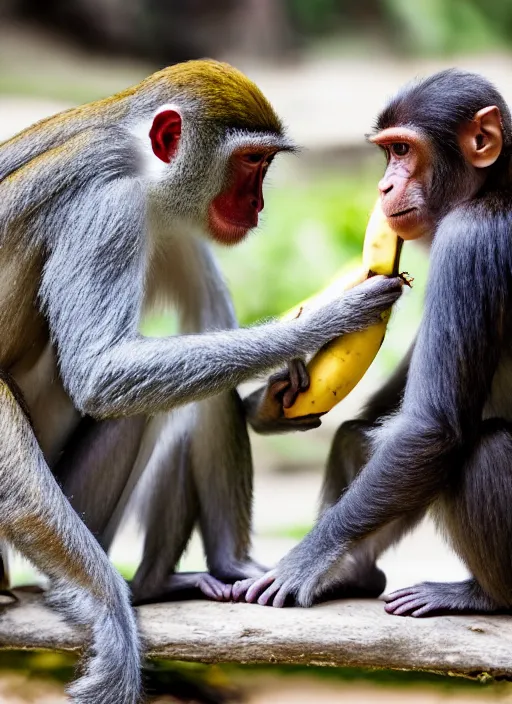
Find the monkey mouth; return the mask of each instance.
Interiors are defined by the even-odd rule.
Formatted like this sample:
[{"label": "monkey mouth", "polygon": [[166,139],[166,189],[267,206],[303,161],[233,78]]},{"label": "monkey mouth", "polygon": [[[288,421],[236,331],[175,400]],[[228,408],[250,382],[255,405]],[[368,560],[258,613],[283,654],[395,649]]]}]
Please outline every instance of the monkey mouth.
[{"label": "monkey mouth", "polygon": [[400,211],[399,211],[390,215],[390,217],[395,218],[402,217],[407,215],[415,211],[417,209],[413,207]]},{"label": "monkey mouth", "polygon": [[246,237],[249,231],[257,225],[257,217],[255,222],[238,222],[220,215],[215,208],[210,207],[208,219],[208,229],[215,240],[224,245],[231,245],[236,244]]}]

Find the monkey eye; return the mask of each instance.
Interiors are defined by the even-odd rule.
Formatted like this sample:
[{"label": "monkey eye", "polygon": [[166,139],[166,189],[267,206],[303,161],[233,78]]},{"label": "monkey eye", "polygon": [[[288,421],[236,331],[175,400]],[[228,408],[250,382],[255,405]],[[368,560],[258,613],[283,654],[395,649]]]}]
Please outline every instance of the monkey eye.
[{"label": "monkey eye", "polygon": [[391,145],[391,149],[394,155],[401,157],[406,155],[409,151],[409,149],[410,149],[408,144],[404,142],[397,142],[399,143],[394,143]]},{"label": "monkey eye", "polygon": [[261,162],[264,158],[264,154],[258,153],[247,153],[243,155],[244,159],[250,163],[256,164],[261,163]]}]

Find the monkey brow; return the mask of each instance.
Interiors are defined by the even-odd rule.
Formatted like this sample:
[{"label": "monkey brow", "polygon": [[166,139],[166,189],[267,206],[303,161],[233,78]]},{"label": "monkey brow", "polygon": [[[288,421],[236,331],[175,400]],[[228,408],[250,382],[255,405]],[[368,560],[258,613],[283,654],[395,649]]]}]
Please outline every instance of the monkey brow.
[{"label": "monkey brow", "polygon": [[228,131],[228,139],[232,148],[248,147],[257,149],[272,150],[279,152],[297,153],[300,149],[294,142],[285,135],[269,132],[263,133],[255,132],[248,130],[240,130],[237,129]]},{"label": "monkey brow", "polygon": [[285,153],[298,154],[302,152],[303,151],[303,147],[302,146],[291,143],[286,143],[278,147],[278,151],[281,153]]}]

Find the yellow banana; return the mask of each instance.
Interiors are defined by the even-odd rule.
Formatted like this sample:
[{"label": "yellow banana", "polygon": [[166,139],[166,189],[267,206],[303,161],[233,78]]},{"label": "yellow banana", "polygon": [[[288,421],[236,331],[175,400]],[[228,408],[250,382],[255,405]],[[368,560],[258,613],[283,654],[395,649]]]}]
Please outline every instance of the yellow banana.
[{"label": "yellow banana", "polygon": [[[323,347],[311,360],[307,366],[310,379],[310,386],[308,390],[300,393],[292,407],[283,410],[286,418],[294,418],[311,414],[323,414],[329,411],[351,391],[363,377],[376,355],[382,343],[391,311],[387,310],[381,316],[381,321],[362,331],[348,334],[334,340]],[[373,210],[367,226],[363,248],[362,263],[357,270],[336,280],[324,290],[302,303],[287,314],[286,318],[298,317],[304,308],[319,307],[323,302],[360,283],[373,274],[397,275],[401,246],[403,242],[390,227],[378,201]]]}]

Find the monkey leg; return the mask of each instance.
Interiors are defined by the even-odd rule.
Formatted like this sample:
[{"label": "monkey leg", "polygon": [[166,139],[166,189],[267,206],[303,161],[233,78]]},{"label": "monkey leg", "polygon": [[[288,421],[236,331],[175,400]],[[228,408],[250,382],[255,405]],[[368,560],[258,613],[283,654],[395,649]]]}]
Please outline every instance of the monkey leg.
[{"label": "monkey leg", "polygon": [[[147,470],[154,478],[145,503],[146,524],[147,528],[143,559],[132,585],[135,603],[205,597],[218,600],[228,600],[231,594],[229,583],[251,576],[260,576],[265,571],[248,557],[252,502],[252,462],[243,406],[237,394],[230,392],[180,409],[169,416],[167,432],[160,431],[162,442],[155,450],[151,459],[159,467]],[[176,573],[175,568],[185,548],[198,519],[210,573]]]},{"label": "monkey leg", "polygon": [[453,547],[471,571],[473,578],[459,583],[425,583],[397,591],[387,596],[386,611],[396,615],[408,615],[419,617],[437,613],[460,612],[489,612],[510,610],[512,606],[512,515],[510,509],[512,494],[510,479],[512,471],[512,425],[497,419],[483,422],[481,436],[471,453],[463,463],[454,481],[434,507],[436,517],[450,537]]},{"label": "monkey leg", "polygon": [[70,694],[76,704],[137,704],[140,692],[140,650],[138,633],[125,582],[110,564],[106,555],[65,498],[46,463],[29,423],[6,385],[0,386],[0,479],[2,483],[0,519],[0,537],[11,544],[51,578],[51,589],[47,597],[50,603],[70,619],[91,628],[91,656],[81,678],[70,687]]},{"label": "monkey leg", "polygon": [[236,390],[210,398],[199,405],[199,415],[192,439],[193,472],[200,506],[199,522],[209,570],[214,577],[226,583],[261,575],[266,570],[250,558],[249,553],[251,537],[253,473],[252,457],[243,404]]},{"label": "monkey leg", "polygon": [[148,467],[147,471],[153,476],[143,502],[143,519],[146,531],[142,560],[132,583],[134,602],[138,604],[173,599],[186,598],[189,590],[195,590],[197,596],[201,596],[201,585],[198,578],[193,585],[191,577],[186,584],[180,582],[174,572],[190,538],[199,513],[198,499],[191,466],[191,445],[189,431],[193,418],[193,406],[168,415],[169,426],[160,429],[161,437],[169,442],[155,446],[151,460],[156,463],[155,467]]},{"label": "monkey leg", "polygon": [[142,415],[99,421],[88,418],[83,419],[75,432],[67,443],[54,471],[54,475],[74,508],[83,519],[87,526],[107,551],[113,535],[106,536],[106,529],[121,498],[136,460],[147,420]]},{"label": "monkey leg", "polygon": [[206,598],[215,601],[230,601],[232,588],[206,572],[178,572],[167,576],[160,584],[159,588],[151,591],[143,588],[137,590],[133,601],[135,605],[173,601],[180,601],[202,599]]},{"label": "monkey leg", "polygon": [[188,435],[183,435],[173,444],[171,453],[165,458],[165,469],[157,474],[146,504],[147,528],[142,561],[132,583],[133,601],[137,605],[167,601],[207,598],[218,601],[228,601],[232,589],[206,572],[176,573],[175,568],[185,549],[199,515],[199,506],[191,468],[190,443]]}]

